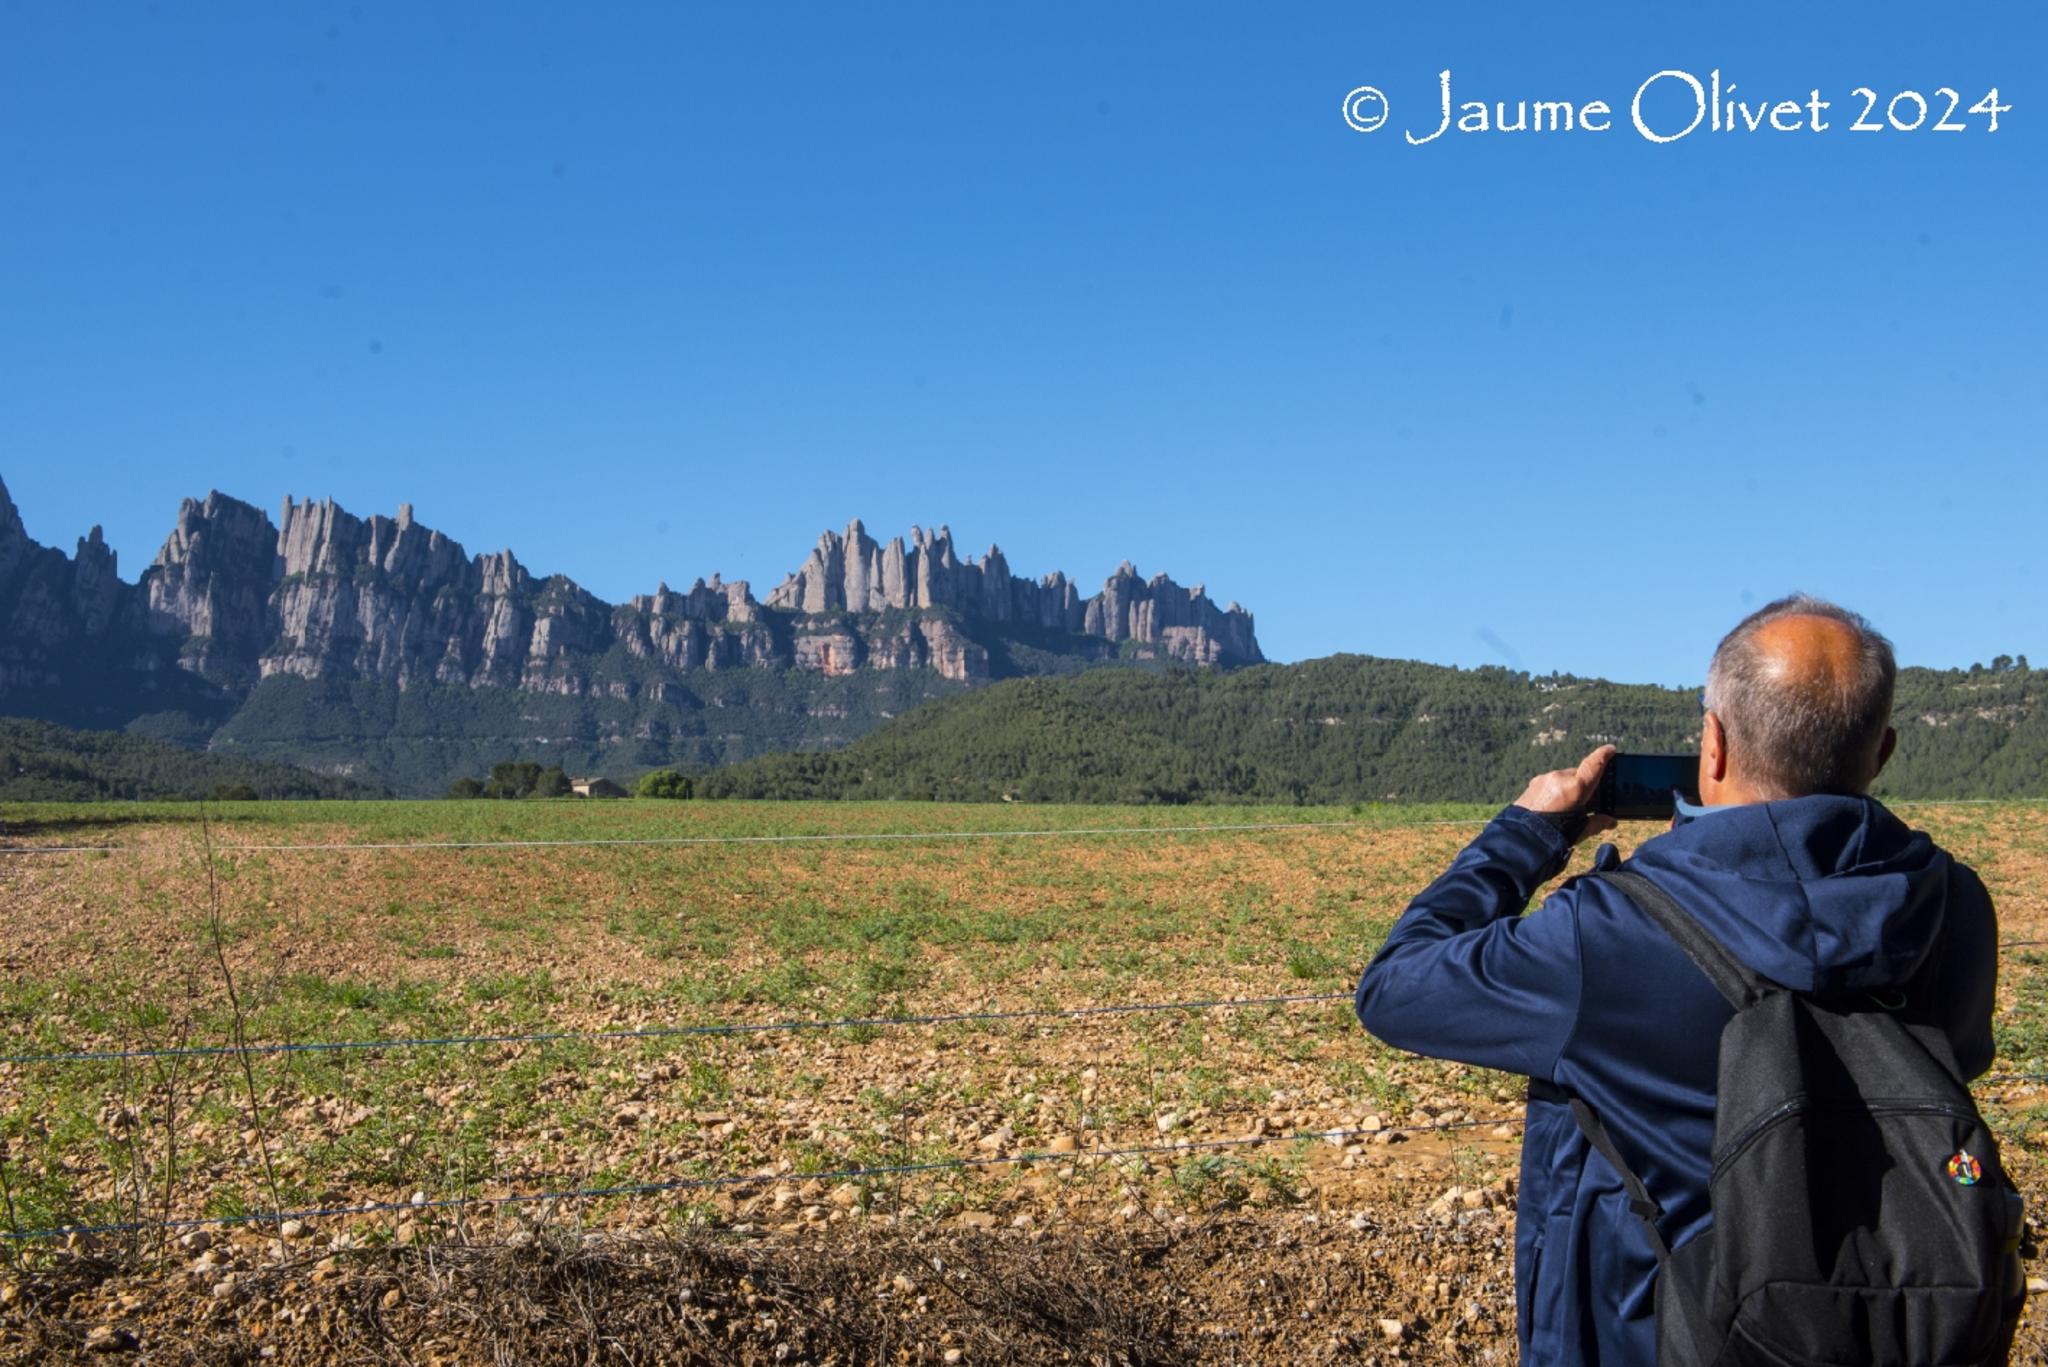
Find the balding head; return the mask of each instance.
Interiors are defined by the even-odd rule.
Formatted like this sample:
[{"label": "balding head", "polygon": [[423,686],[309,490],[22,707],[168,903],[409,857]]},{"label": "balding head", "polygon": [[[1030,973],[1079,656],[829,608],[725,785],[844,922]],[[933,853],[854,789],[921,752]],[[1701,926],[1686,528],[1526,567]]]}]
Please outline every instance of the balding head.
[{"label": "balding head", "polygon": [[1706,705],[1719,719],[1726,736],[1730,764],[1750,789],[1768,797],[1785,798],[1821,792],[1862,793],[1876,773],[1884,757],[1896,670],[1891,644],[1860,616],[1822,600],[1797,593],[1766,606],[1739,623],[1718,646],[1708,675]]}]

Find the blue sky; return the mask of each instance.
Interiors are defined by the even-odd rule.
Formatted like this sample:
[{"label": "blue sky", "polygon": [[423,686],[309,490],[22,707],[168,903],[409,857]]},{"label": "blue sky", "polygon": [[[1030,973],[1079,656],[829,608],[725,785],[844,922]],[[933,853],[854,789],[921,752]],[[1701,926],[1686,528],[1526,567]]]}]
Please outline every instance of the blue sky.
[{"label": "blue sky", "polygon": [[[1426,5],[739,5],[10,3],[0,9],[0,471],[35,537],[61,546],[101,522],[132,580],[162,543],[180,498],[216,487],[273,510],[287,493],[388,513],[404,500],[475,553],[505,547],[612,600],[716,571],[772,587],[823,530],[859,516],[880,535],[945,521],[971,550],[998,540],[1019,573],[1064,569],[1092,585],[1124,558],[1252,607],[1268,654],[1290,660],[1343,651],[1684,683],[1745,608],[1798,586],[1869,613],[1910,663],[1965,664],[2007,651],[2048,661],[2048,579],[2039,566],[2048,375],[2044,343],[2042,7],[1788,6],[1508,8],[1437,18]],[[1656,146],[1628,129],[1629,97],[1655,71],[1721,71],[1738,98],[1831,99],[1828,133],[1709,133]],[[1604,99],[1621,114],[1608,134],[1451,134],[1423,146],[1447,66],[1455,100]],[[1954,86],[1967,132],[1850,132],[1864,85],[1890,95]],[[1389,126],[1361,136],[1340,117],[1346,91],[1370,83],[1388,95]],[[1965,109],[1994,85],[2010,108],[1995,135]],[[1670,80],[1649,99],[1657,118],[1685,112]]]}]

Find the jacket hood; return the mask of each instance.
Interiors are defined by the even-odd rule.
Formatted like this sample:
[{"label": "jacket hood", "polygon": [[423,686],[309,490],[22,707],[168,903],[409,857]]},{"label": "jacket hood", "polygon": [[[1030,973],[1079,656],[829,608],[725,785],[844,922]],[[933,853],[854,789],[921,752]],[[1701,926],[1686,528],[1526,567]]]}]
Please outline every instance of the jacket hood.
[{"label": "jacket hood", "polygon": [[1796,992],[1820,993],[1894,987],[1911,978],[1933,947],[1946,921],[1952,862],[1925,833],[1912,830],[1869,796],[1817,795],[1735,807],[1688,819],[1640,846],[1630,861],[1650,875],[1744,964]]}]

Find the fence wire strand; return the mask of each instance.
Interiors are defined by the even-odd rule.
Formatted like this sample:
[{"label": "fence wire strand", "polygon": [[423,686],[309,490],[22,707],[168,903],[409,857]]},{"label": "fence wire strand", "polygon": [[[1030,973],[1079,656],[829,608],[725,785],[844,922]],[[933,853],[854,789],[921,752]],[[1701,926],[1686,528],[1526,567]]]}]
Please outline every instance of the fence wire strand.
[{"label": "fence wire strand", "polygon": [[[1275,822],[986,830],[790,833],[752,835],[369,842],[314,842],[259,844],[224,844],[216,847],[216,854],[392,852],[461,850],[672,847],[809,843],[846,843],[1171,834],[1236,833],[1359,828],[1405,829],[1485,825],[1487,817],[1412,822],[1356,821]],[[0,847],[0,855],[17,855],[138,852],[149,847],[130,844]]]},{"label": "fence wire strand", "polygon": [[379,1202],[348,1206],[243,1213],[238,1215],[59,1227],[26,1231],[0,1231],[0,1239],[23,1242],[87,1235],[203,1228],[393,1213],[511,1205],[624,1196],[638,1196],[778,1183],[788,1180],[854,1182],[873,1178],[1035,1163],[1074,1164],[1084,1160],[1109,1161],[1121,1158],[1215,1150],[1278,1143],[1319,1141],[1340,1144],[1381,1134],[1408,1135],[1524,1123],[1520,1117],[1374,1129],[1305,1130],[1233,1138],[1081,1150],[1070,1153],[1035,1151],[988,1158],[956,1158],[810,1172],[738,1174],[492,1196],[435,1198],[423,1201]]},{"label": "fence wire strand", "polygon": [[[687,1037],[714,1037],[863,1028],[867,1029],[1119,1016],[1180,1011],[1278,1006],[1347,1000],[1355,996],[1356,987],[1336,992],[1092,1005],[1083,1007],[969,1011],[902,1016],[870,1016],[762,1022],[715,1022],[693,1025],[666,1025],[595,1031],[552,1031],[217,1045],[201,1045],[113,1050],[74,1050],[0,1055],[0,1066],[34,1066],[165,1059],[320,1054],[580,1042],[593,1043]],[[1999,942],[2000,951],[2048,945],[2043,939]],[[2028,1080],[2018,1074],[1985,1081]]]},{"label": "fence wire strand", "polygon": [[713,1023],[583,1032],[571,1031],[235,1045],[0,1055],[0,1065],[60,1064],[147,1059],[346,1052],[489,1045],[627,1040],[695,1036],[724,1036],[848,1028],[870,1028],[1110,1016],[1160,1012],[1289,1005],[1350,999],[1352,991],[1341,992],[1097,1005],[1074,1008],[1031,1008],[905,1016],[856,1017],[753,1023]]},{"label": "fence wire strand", "polygon": [[[1165,834],[1236,833],[1325,829],[1423,829],[1487,825],[1491,816],[1400,821],[1360,820],[1282,822],[1208,823],[1173,826],[1122,826],[997,830],[789,833],[759,835],[365,842],[234,844],[217,846],[217,854],[388,852],[455,850],[670,847],[740,845],[1080,837]],[[139,852],[150,847],[130,844],[97,845],[0,845],[0,856]],[[1991,805],[2033,805],[2029,799],[1930,799],[1897,803],[1903,808]]]}]

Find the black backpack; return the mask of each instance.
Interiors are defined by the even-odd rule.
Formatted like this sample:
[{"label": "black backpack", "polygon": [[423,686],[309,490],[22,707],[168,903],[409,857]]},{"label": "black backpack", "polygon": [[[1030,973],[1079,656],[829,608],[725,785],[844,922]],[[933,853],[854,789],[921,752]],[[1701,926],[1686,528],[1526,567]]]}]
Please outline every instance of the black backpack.
[{"label": "black backpack", "polygon": [[2022,1204],[1958,1069],[1946,1034],[1897,997],[1825,1000],[1793,992],[1746,968],[1678,904],[1639,873],[1619,868],[1594,874],[1621,890],[1673,938],[1736,1010],[1721,1036],[1710,1195],[1714,1225],[1674,1252],[1656,1225],[1662,1212],[1588,1105],[1572,1098],[1573,1115],[1591,1143],[1619,1173],[1661,1264],[1655,1295],[1659,1367],[1848,1367],[1948,1367],[2005,1363],[2025,1296],[2019,1261]]}]

